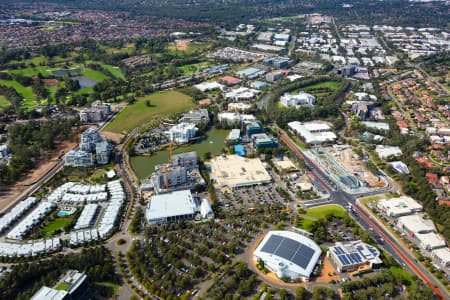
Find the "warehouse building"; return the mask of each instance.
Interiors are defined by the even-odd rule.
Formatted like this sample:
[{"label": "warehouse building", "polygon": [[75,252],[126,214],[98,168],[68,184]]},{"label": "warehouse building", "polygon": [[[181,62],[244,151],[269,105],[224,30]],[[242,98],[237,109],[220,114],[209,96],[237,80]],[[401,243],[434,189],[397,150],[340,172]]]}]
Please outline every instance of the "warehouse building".
[{"label": "warehouse building", "polygon": [[446,268],[450,266],[450,250],[447,248],[442,248],[434,250],[431,253],[432,258],[437,262],[443,267]]},{"label": "warehouse building", "polygon": [[338,243],[334,246],[330,247],[327,255],[332,263],[336,266],[339,272],[349,272],[357,270],[363,266],[369,266],[371,269],[381,267],[382,261],[380,258],[380,252],[374,247],[364,243],[359,240],[346,244]]},{"label": "warehouse building", "polygon": [[169,193],[151,196],[149,203],[146,210],[146,218],[150,224],[160,224],[164,223],[195,219],[199,220],[202,219],[212,219],[214,216],[211,206],[206,198],[200,201],[198,198],[193,196],[189,190],[182,190],[180,191],[176,191]]},{"label": "warehouse building", "polygon": [[306,143],[313,144],[317,144],[334,141],[337,137],[330,126],[327,123],[323,122],[314,121],[302,123],[297,121],[288,123],[289,128],[302,138]]},{"label": "warehouse building", "polygon": [[279,278],[299,279],[305,282],[309,280],[322,252],[319,246],[315,242],[304,236],[290,231],[269,231],[252,255],[255,262],[263,261],[265,267],[275,274]]},{"label": "warehouse building", "polygon": [[393,217],[399,217],[409,215],[423,210],[423,207],[413,199],[407,196],[396,197],[398,198],[385,199],[379,200],[377,204],[377,208],[383,212],[386,216]]},{"label": "warehouse building", "polygon": [[415,215],[411,215],[400,217],[397,222],[397,226],[417,242],[419,246],[423,249],[428,250],[432,250],[442,248],[446,246],[445,240],[436,233],[437,231],[432,220],[426,219],[416,213]]},{"label": "warehouse building", "polygon": [[221,186],[227,186],[233,189],[248,186],[270,183],[273,180],[266,170],[262,162],[258,159],[250,159],[236,155],[232,155],[226,156],[224,155],[213,158],[210,163],[211,170],[210,177],[211,175],[211,180]]}]

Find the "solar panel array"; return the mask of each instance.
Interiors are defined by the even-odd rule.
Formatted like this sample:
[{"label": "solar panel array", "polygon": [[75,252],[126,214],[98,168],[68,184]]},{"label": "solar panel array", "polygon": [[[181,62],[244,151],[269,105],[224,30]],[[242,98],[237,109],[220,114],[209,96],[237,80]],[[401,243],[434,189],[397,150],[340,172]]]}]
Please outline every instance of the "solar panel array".
[{"label": "solar panel array", "polygon": [[360,255],[365,256],[360,252],[361,253],[356,252],[350,253],[345,252],[341,247],[337,246],[333,248],[333,250],[339,260],[342,264],[344,266],[348,265],[359,264],[363,262],[363,260]]},{"label": "solar panel array", "polygon": [[304,269],[307,267],[311,259],[314,254],[315,250],[299,242],[289,238],[283,237],[276,235],[271,235],[270,237],[260,251],[276,255],[294,263]]}]

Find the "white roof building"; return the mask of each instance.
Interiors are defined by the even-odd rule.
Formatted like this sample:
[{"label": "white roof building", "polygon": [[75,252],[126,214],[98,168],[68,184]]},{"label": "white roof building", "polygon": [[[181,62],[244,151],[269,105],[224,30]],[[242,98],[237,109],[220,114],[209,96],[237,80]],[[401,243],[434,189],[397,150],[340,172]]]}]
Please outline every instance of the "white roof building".
[{"label": "white roof building", "polygon": [[377,204],[377,208],[381,210],[388,216],[393,217],[397,217],[409,215],[423,210],[423,207],[413,199],[410,197],[404,196],[395,198],[379,200]]},{"label": "white roof building", "polygon": [[249,100],[254,98],[261,92],[255,89],[251,89],[246,87],[239,87],[225,94],[225,98],[228,99],[232,99],[236,101],[245,100]]},{"label": "white roof building", "polygon": [[308,93],[306,93],[301,91],[296,95],[292,95],[288,93],[286,93],[282,96],[280,98],[280,103],[287,107],[293,107],[298,108],[302,106],[305,107],[313,107],[317,102],[316,97]]},{"label": "white roof building", "polygon": [[368,121],[364,121],[360,123],[362,124],[369,128],[372,128],[380,130],[384,130],[388,131],[389,129],[390,128],[388,123],[380,122]]},{"label": "white roof building", "polygon": [[449,248],[441,248],[439,249],[433,250],[431,253],[431,255],[441,266],[446,267],[450,266],[450,252]]},{"label": "white roof building", "polygon": [[315,144],[324,143],[322,142],[332,141],[336,139],[337,137],[330,126],[327,123],[314,121],[310,122],[303,123],[296,121],[288,123],[289,127],[300,136],[303,138],[306,143]]},{"label": "white roof building", "polygon": [[415,214],[413,215],[406,215],[398,218],[397,224],[399,228],[403,229],[409,233],[421,234],[432,233],[436,232],[436,228],[431,220],[427,219],[424,219],[421,215]]},{"label": "white roof building", "polygon": [[32,300],[63,300],[68,294],[68,292],[63,290],[58,290],[44,286],[43,286],[29,299]]},{"label": "white roof building", "polygon": [[400,161],[395,161],[393,162],[389,162],[388,165],[390,165],[396,173],[401,174],[409,174],[409,170],[407,166],[407,165]]},{"label": "white roof building", "polygon": [[198,130],[195,126],[195,124],[185,123],[181,123],[174,126],[167,131],[165,133],[169,139],[170,140],[180,144],[184,144],[189,142],[189,139],[192,139],[196,134]]},{"label": "white roof building", "polygon": [[218,120],[221,122],[225,122],[233,124],[245,121],[249,121],[252,122],[256,121],[256,117],[252,115],[246,114],[242,114],[231,112],[223,112],[218,114]]},{"label": "white roof building", "polygon": [[401,149],[397,146],[393,146],[377,145],[375,150],[380,159],[387,159],[390,155],[395,156],[402,155],[402,153]]},{"label": "white roof building", "polygon": [[270,231],[258,246],[254,252],[254,261],[262,260],[267,268],[274,273],[280,278],[300,279],[303,281],[309,281],[312,272],[318,261],[322,251],[316,243],[310,239],[302,235],[288,231]]},{"label": "white roof building", "polygon": [[203,82],[199,84],[193,86],[203,92],[215,90],[224,90],[225,86],[216,82],[217,81],[212,81],[214,82]]},{"label": "white roof building", "polygon": [[251,106],[252,105],[239,102],[228,103],[228,110],[231,111],[243,111],[247,110],[251,108]]}]

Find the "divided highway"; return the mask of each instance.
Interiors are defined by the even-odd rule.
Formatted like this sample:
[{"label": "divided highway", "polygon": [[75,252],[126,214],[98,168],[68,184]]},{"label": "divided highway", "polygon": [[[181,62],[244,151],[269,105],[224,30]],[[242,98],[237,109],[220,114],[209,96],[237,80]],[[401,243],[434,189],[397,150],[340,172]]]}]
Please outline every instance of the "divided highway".
[{"label": "divided highway", "polygon": [[410,252],[394,237],[388,232],[386,228],[370,215],[370,213],[362,206],[360,206],[356,198],[352,195],[345,192],[324,173],[317,164],[307,157],[301,150],[285,133],[280,130],[280,137],[285,143],[296,155],[305,160],[308,172],[329,194],[329,200],[320,200],[316,206],[321,205],[336,204],[346,208],[352,207],[352,215],[361,226],[365,230],[373,232],[379,235],[382,239],[385,250],[391,254],[398,261],[411,272],[415,273],[419,277],[430,287],[439,298],[444,299],[450,299],[450,295],[444,286],[433,277],[429,271],[419,263],[416,260]]}]

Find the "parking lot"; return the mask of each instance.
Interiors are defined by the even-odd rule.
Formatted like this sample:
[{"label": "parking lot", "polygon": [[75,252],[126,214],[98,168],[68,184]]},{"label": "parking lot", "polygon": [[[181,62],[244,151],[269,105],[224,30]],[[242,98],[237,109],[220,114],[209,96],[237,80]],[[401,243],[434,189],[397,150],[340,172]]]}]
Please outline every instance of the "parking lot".
[{"label": "parking lot", "polygon": [[251,186],[233,190],[229,189],[216,190],[220,202],[227,208],[238,208],[241,206],[245,206],[249,208],[253,207],[256,204],[286,203],[282,195],[277,191],[273,185],[258,185],[256,186]]}]

